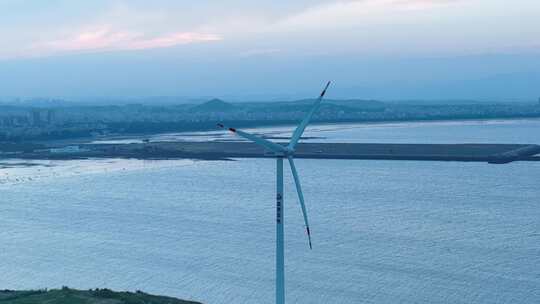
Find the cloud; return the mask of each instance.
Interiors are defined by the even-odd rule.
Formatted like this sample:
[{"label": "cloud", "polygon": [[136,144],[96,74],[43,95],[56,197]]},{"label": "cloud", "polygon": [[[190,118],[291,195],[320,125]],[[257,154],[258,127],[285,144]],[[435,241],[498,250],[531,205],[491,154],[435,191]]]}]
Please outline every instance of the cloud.
[{"label": "cloud", "polygon": [[265,48],[261,49],[251,49],[240,53],[240,56],[243,57],[250,57],[255,56],[268,55],[275,54],[281,52],[281,49],[273,48]]},{"label": "cloud", "polygon": [[150,35],[140,32],[120,30],[115,30],[109,26],[102,26],[91,29],[87,29],[63,38],[37,42],[32,47],[32,53],[36,55],[45,54],[79,51],[95,51],[136,50],[169,47],[178,45],[196,43],[216,41],[222,40],[221,36],[207,33],[189,32],[175,32],[164,34]]},{"label": "cloud", "polygon": [[201,0],[189,3],[183,1],[157,0],[158,5],[142,1],[104,0],[77,2],[61,0],[66,4],[60,7],[48,4],[32,5],[34,12],[24,14],[24,8],[16,11],[5,8],[5,18],[0,19],[0,34],[2,41],[0,60],[7,59],[79,53],[162,48],[185,44],[222,42],[219,49],[220,55],[227,52],[245,57],[275,54],[279,50],[281,56],[292,54],[332,54],[354,53],[371,54],[394,54],[398,47],[401,53],[427,54],[437,52],[460,53],[472,51],[492,51],[503,44],[510,46],[529,45],[538,36],[539,22],[537,17],[540,1],[528,0],[517,6],[508,6],[507,0],[331,0],[264,1],[260,2],[241,0],[232,3]]},{"label": "cloud", "polygon": [[395,6],[403,10],[426,10],[441,6],[453,4],[461,0],[393,0]]},{"label": "cloud", "polygon": [[434,9],[439,7],[461,2],[461,0],[359,0],[355,1],[340,1],[313,6],[297,14],[289,16],[279,22],[275,27],[280,30],[286,28],[300,30],[312,28],[335,27],[339,27],[364,24],[367,22],[387,18],[394,14],[400,14],[406,11],[420,11]]}]

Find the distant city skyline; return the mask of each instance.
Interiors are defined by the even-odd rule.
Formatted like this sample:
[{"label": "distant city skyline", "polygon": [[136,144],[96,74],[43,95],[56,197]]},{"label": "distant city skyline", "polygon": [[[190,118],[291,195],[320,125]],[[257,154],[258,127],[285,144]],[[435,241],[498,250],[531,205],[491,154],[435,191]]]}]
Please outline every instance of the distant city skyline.
[{"label": "distant city skyline", "polygon": [[78,2],[63,0],[40,2],[9,0],[0,2],[0,34],[3,39],[0,50],[0,96],[80,98],[107,97],[123,98],[149,96],[221,97],[240,100],[308,97],[327,80],[334,80],[335,87],[329,98],[402,99],[538,99],[540,76],[540,2],[532,0],[505,1],[499,0],[430,0],[284,1],[253,2],[240,0],[215,3],[208,1],[106,1]]}]

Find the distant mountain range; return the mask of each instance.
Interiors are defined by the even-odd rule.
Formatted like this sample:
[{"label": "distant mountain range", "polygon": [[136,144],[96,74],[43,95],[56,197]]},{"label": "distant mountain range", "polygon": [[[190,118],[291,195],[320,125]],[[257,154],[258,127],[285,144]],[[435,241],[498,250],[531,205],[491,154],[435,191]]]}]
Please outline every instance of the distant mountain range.
[{"label": "distant mountain range", "polygon": [[[124,106],[173,106],[181,108],[193,113],[241,111],[250,108],[256,108],[265,107],[276,112],[302,110],[313,103],[315,99],[302,99],[287,101],[275,101],[229,102],[219,98],[205,99],[186,99],[182,97],[166,96],[162,97],[151,97],[132,99],[98,99],[94,101],[88,99],[83,102],[67,100],[56,98],[33,98],[29,99],[11,98],[0,98],[0,106],[35,108],[91,107]],[[382,101],[373,99],[326,99],[322,107],[340,107],[358,110],[380,110],[391,104],[416,105],[458,105],[491,104],[518,102],[539,102],[533,98],[521,98],[465,99],[454,98],[449,94],[431,99],[399,98]],[[528,87],[530,91],[537,89],[534,85],[535,79],[531,78],[528,82],[512,82],[508,80],[499,79],[499,84],[493,88],[493,95],[503,96],[504,92],[515,91],[522,87]],[[439,91],[450,90],[451,84],[444,85],[431,86],[434,97]],[[366,94],[377,95],[377,90],[373,88],[349,88],[350,92],[362,89]],[[414,88],[403,88],[403,96],[414,95]],[[537,82],[540,83],[540,75]],[[427,90],[426,86],[421,90]]]}]

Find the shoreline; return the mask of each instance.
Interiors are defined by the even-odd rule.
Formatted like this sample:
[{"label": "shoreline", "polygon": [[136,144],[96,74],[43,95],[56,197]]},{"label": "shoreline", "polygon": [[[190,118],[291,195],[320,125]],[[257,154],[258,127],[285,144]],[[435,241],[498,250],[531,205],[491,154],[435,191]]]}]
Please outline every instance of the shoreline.
[{"label": "shoreline", "polygon": [[[295,154],[295,158],[319,159],[394,160],[456,161],[496,162],[503,161],[536,161],[540,160],[540,156],[534,156],[540,153],[540,146],[533,144],[431,144],[384,143],[300,143]],[[169,160],[187,159],[194,160],[219,161],[228,161],[240,158],[272,158],[276,156],[267,153],[264,149],[250,142],[222,141],[208,141],[204,142],[190,141],[179,141],[175,142],[160,142],[117,144],[84,144],[82,149],[71,151],[54,152],[48,149],[0,157],[0,165],[10,160],[73,160],[106,159]]]},{"label": "shoreline", "polygon": [[[186,159],[199,160],[230,160],[236,158],[260,158],[268,157],[263,150],[255,149],[244,142],[229,138],[221,129],[206,131],[185,131],[165,133],[155,133],[132,135],[111,135],[98,138],[88,137],[71,140],[70,139],[37,142],[7,143],[0,147],[0,168],[12,165],[9,160],[77,160],[114,158],[121,159],[162,160]],[[370,159],[446,160],[450,161],[471,159],[478,160],[476,153],[463,144],[428,144],[416,145],[412,143],[394,144],[390,143],[378,144],[365,142],[361,143],[302,143],[307,150],[296,156],[300,158]],[[425,126],[447,124],[472,124],[477,125],[522,122],[539,122],[540,118],[495,118],[487,119],[416,120],[363,122],[319,122],[311,128],[356,128],[375,126],[402,126],[418,124]],[[509,144],[476,144],[482,147],[482,159],[490,161],[495,155],[489,146],[499,145],[499,149],[511,149]],[[293,128],[295,125],[278,124],[270,126],[264,125],[245,129],[265,133],[265,128]],[[286,139],[286,135],[273,133],[284,133],[282,129],[274,132],[266,131],[268,138]],[[530,143],[519,143],[523,147]],[[526,160],[537,160],[537,158],[529,158]],[[329,148],[332,144],[336,149]],[[410,147],[415,147],[413,152]]]},{"label": "shoreline", "polygon": [[[540,121],[540,117],[510,117],[488,118],[471,118],[449,119],[424,119],[402,120],[386,120],[380,121],[376,120],[368,121],[318,121],[311,123],[311,127],[323,126],[358,125],[372,125],[377,126],[386,125],[418,123],[434,124],[441,123],[480,122],[531,121]],[[50,146],[54,146],[76,144],[94,144],[94,142],[112,140],[120,140],[139,139],[145,137],[195,133],[208,132],[221,132],[222,130],[216,127],[215,129],[207,129],[203,128],[196,130],[181,130],[170,132],[156,132],[140,133],[118,134],[113,134],[101,137],[81,137],[61,139],[41,140],[30,140],[21,142],[28,142]],[[266,122],[256,126],[243,127],[244,129],[249,130],[277,127],[288,127],[295,128],[298,122],[288,122],[284,123],[278,122],[266,124]],[[206,135],[196,135],[190,134],[190,136],[199,136],[203,137]]]}]

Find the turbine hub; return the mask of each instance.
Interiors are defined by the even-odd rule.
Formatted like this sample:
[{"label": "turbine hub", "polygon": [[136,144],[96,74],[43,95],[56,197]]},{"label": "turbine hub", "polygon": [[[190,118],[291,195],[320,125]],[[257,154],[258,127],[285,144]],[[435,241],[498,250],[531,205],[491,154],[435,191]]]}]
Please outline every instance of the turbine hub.
[{"label": "turbine hub", "polygon": [[287,156],[289,156],[294,155],[295,151],[295,149],[290,147],[285,147],[286,152],[285,150],[284,154]]}]

